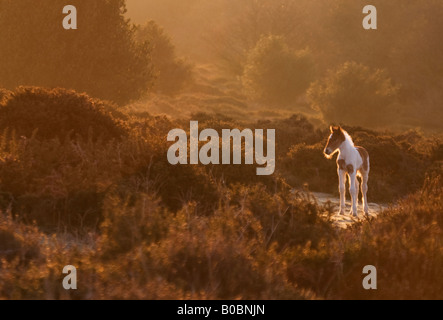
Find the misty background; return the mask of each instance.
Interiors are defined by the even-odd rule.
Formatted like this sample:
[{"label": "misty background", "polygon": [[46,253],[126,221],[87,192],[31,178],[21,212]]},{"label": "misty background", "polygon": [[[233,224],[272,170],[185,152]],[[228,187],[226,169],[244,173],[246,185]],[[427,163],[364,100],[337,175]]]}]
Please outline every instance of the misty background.
[{"label": "misty background", "polygon": [[[271,93],[271,98],[264,102],[269,104],[277,100],[277,107],[283,106],[295,111],[303,111],[303,99],[297,99],[309,89],[309,83],[318,81],[307,103],[316,110],[324,111],[325,120],[360,125],[379,126],[397,124],[429,130],[441,130],[442,101],[443,70],[441,59],[443,55],[443,42],[441,37],[443,5],[440,1],[374,1],[378,14],[378,30],[364,30],[361,23],[364,16],[361,11],[368,2],[362,1],[251,0],[241,1],[217,0],[213,1],[197,0],[181,1],[129,0],[127,16],[137,23],[143,23],[150,18],[159,23],[171,37],[179,55],[187,57],[194,63],[209,63],[218,66],[217,70],[227,77],[241,77],[252,63],[260,63],[248,57],[263,37],[274,36],[281,37],[282,45],[293,51],[308,50],[309,59],[305,60],[311,64],[316,73],[306,76],[304,66],[298,65],[292,69],[288,62],[279,70],[277,64],[272,71],[258,70],[258,77],[267,77],[268,83],[262,79],[254,80],[263,84],[256,86],[257,91],[273,90],[272,86],[286,87]],[[321,91],[331,89],[334,81],[342,87],[334,94],[327,96]],[[274,64],[283,57],[270,49],[267,53]],[[290,96],[292,91],[299,91],[295,96],[278,101],[285,94]],[[340,78],[333,78],[340,70],[349,74]],[[362,121],[352,119],[362,115],[372,118]],[[341,115],[334,117],[337,108]],[[288,68],[293,75],[287,75]],[[270,105],[269,110],[276,106]]]},{"label": "misty background", "polygon": [[397,130],[414,129],[435,133],[441,131],[443,80],[443,42],[441,38],[443,5],[440,1],[374,1],[378,14],[378,30],[364,30],[362,25],[364,1],[278,0],[248,0],[240,1],[218,0],[141,0],[73,1],[79,12],[79,30],[67,31],[60,27],[62,16],[55,1],[45,0],[37,9],[28,4],[29,0],[15,2],[3,0],[0,16],[0,74],[0,87],[11,90],[20,85],[69,88],[99,98],[109,100],[134,111],[173,116],[201,113],[219,114],[238,119],[283,118],[295,113],[302,114],[321,127],[331,123]]}]

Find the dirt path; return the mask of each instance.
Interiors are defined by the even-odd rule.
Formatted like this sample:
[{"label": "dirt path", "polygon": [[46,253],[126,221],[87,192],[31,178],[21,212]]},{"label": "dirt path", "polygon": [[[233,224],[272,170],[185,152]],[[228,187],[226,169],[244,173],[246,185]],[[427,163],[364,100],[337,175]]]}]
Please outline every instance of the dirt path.
[{"label": "dirt path", "polygon": [[[329,200],[330,201],[336,212],[331,218],[334,224],[335,225],[342,228],[346,228],[353,223],[365,218],[360,202],[358,205],[358,217],[354,217],[349,215],[351,204],[349,199],[347,199],[346,204],[346,210],[344,215],[340,215],[338,214],[340,199],[331,194],[313,192],[312,194],[315,196],[320,205],[326,204]],[[387,205],[380,204],[374,203],[369,203],[369,216],[375,217],[382,211],[387,208]]]}]

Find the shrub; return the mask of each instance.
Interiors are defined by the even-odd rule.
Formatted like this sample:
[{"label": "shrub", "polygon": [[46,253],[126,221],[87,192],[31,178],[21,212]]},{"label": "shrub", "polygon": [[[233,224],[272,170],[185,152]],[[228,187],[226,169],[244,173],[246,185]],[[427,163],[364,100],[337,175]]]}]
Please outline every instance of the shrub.
[{"label": "shrub", "polygon": [[42,240],[35,227],[21,224],[16,224],[9,213],[6,214],[0,211],[0,269],[2,265],[15,259],[20,265],[26,265],[32,260],[38,259],[40,255],[40,247]]},{"label": "shrub", "polygon": [[17,139],[15,135],[10,136],[6,131],[1,138],[3,144],[1,149],[0,170],[1,205],[3,209],[12,206],[12,211],[26,221],[35,221],[46,230],[80,228],[94,227],[100,219],[101,205],[104,192],[121,174],[118,163],[111,156],[115,151],[115,141],[103,146],[102,143],[84,142],[78,139],[66,140],[62,143],[57,140]]},{"label": "shrub", "polygon": [[[104,207],[108,207],[107,200],[109,192],[115,190],[122,195],[122,205],[129,194],[135,195],[146,190],[157,192],[163,207],[174,211],[179,210],[184,203],[195,201],[199,210],[208,213],[218,204],[217,185],[201,166],[172,166],[167,161],[167,149],[166,136],[171,127],[178,126],[164,118],[158,117],[142,121],[131,119],[132,130],[128,130],[126,138],[119,140],[113,139],[106,142],[102,139],[94,139],[91,134],[85,139],[79,136],[68,139],[40,139],[34,135],[29,138],[23,137],[19,138],[16,133],[5,129],[0,134],[0,208],[12,207],[14,213],[19,215],[27,221],[36,221],[38,225],[48,231],[63,229],[73,231],[94,229],[102,220]],[[97,117],[91,117],[90,122],[101,119],[99,112]],[[105,116],[104,120],[114,120]],[[86,131],[80,125],[79,130]],[[73,113],[74,120],[77,115]]]},{"label": "shrub", "polygon": [[184,207],[170,223],[168,235],[165,239],[146,248],[146,254],[151,265],[149,269],[157,275],[175,284],[177,288],[194,296],[204,296],[214,299],[241,298],[239,299],[301,298],[305,295],[293,286],[289,286],[285,279],[284,269],[278,261],[272,261],[274,250],[266,248],[260,224],[250,211],[244,208],[225,206],[215,211],[212,217],[203,218],[197,215],[194,206],[191,204]]},{"label": "shrub", "polygon": [[396,119],[395,110],[395,104],[398,88],[392,82],[385,71],[380,69],[373,70],[361,64],[353,62],[347,62],[335,70],[330,70],[323,79],[312,84],[308,91],[308,96],[312,103],[313,108],[321,112],[325,121],[329,123],[345,124],[368,127],[380,127],[391,123]]},{"label": "shrub", "polygon": [[109,112],[115,108],[112,104],[91,98],[86,95],[63,89],[47,89],[36,87],[19,87],[6,98],[0,105],[0,131],[8,128],[20,136],[30,138],[34,133],[37,138],[50,139],[57,137],[64,140],[69,134],[73,136],[79,135],[83,138],[95,138],[100,137],[106,141],[110,139],[116,139],[128,134],[123,122],[113,118]]},{"label": "shrub", "polygon": [[153,89],[154,90],[160,93],[171,95],[175,94],[181,91],[184,87],[188,85],[192,78],[192,66],[183,59],[176,56],[175,48],[170,38],[165,32],[163,28],[153,21],[148,21],[144,26],[138,26],[135,37],[139,43],[146,43],[150,48],[154,74],[156,77]]},{"label": "shrub", "polygon": [[257,127],[267,129],[267,128],[276,130],[276,139],[278,146],[275,153],[281,158],[286,156],[292,146],[302,143],[305,143],[309,145],[314,144],[323,139],[324,136],[320,129],[315,129],[312,123],[303,116],[299,114],[294,114],[287,118],[271,121],[260,121],[257,123]]},{"label": "shrub", "polygon": [[245,92],[250,99],[263,102],[286,106],[294,102],[308,87],[314,76],[314,65],[308,50],[294,51],[290,49],[282,37],[270,35],[272,36],[263,36],[249,53],[244,69],[242,80]]},{"label": "shrub", "polygon": [[287,186],[275,193],[260,185],[256,187],[249,187],[237,185],[230,189],[223,187],[218,191],[225,195],[210,215],[202,215],[195,202],[188,202],[175,215],[165,211],[155,197],[145,194],[120,201],[121,197],[110,196],[105,205],[105,219],[101,226],[101,236],[99,242],[100,257],[109,262],[119,260],[132,262],[119,263],[117,267],[126,266],[123,273],[136,275],[138,281],[134,284],[137,288],[154,277],[175,288],[175,293],[166,293],[168,298],[180,297],[182,294],[197,298],[225,299],[234,297],[246,299],[269,298],[306,298],[305,294],[287,281],[283,259],[279,254],[285,247],[312,242],[315,246],[322,238],[330,236],[333,229],[327,220],[320,217],[320,208],[309,200],[298,197],[293,200]]},{"label": "shrub", "polygon": [[292,146],[286,156],[282,161],[283,170],[286,174],[284,175],[289,183],[294,186],[301,187],[306,185],[311,191],[319,191],[331,193],[336,193],[338,186],[336,163],[333,161],[329,161],[324,157],[323,152],[324,145],[320,143],[309,145],[302,143]]},{"label": "shrub", "polygon": [[[119,104],[124,104],[141,96],[149,87],[153,77],[148,48],[135,42],[133,26],[125,16],[125,0],[90,1],[74,0],[69,3],[75,6],[79,13],[79,28],[72,33],[61,28],[62,10],[59,0],[44,0],[39,7],[35,9],[33,0],[18,1],[2,1],[2,12],[9,12],[0,16],[0,63],[1,85],[9,89],[22,85],[50,87],[61,87],[87,93],[94,97],[113,101]],[[27,17],[18,22],[17,17]]]},{"label": "shrub", "polygon": [[[292,251],[288,256],[288,270],[290,277],[302,287],[309,288],[325,298],[341,299],[442,299],[443,281],[439,275],[443,265],[443,257],[440,244],[443,240],[442,191],[441,175],[426,180],[422,190],[406,198],[396,206],[385,211],[379,217],[355,225],[351,228],[341,231],[336,239],[324,244],[319,248],[313,249],[308,246]],[[377,269],[378,290],[363,290],[361,285],[362,277],[362,270],[365,265],[374,265]]]},{"label": "shrub", "polygon": [[163,182],[160,182],[159,193],[164,204],[173,211],[180,209],[186,203],[190,201],[194,201],[198,204],[198,208],[203,212],[210,213],[218,202],[219,196],[216,183],[207,173],[203,167],[190,167],[172,166],[168,163],[164,162],[158,162],[153,169],[157,176]]},{"label": "shrub", "polygon": [[[169,222],[172,216],[153,195],[143,194],[137,194],[122,200],[120,196],[111,193],[106,198],[104,204],[104,219],[100,226],[101,232],[101,237],[99,245],[103,257],[109,257],[128,252],[138,246],[142,245],[149,245],[150,243],[157,242],[164,237],[167,233]],[[137,199],[130,199],[135,197]]]},{"label": "shrub", "polygon": [[319,206],[315,202],[308,194],[293,191],[289,187],[283,180],[273,189],[267,188],[261,184],[245,186],[238,185],[234,185],[230,194],[230,198],[233,204],[249,211],[259,220],[266,245],[270,246],[274,245],[277,250],[290,246],[304,245],[309,242],[313,247],[317,247],[323,239],[334,235],[334,230],[323,213],[327,213]]}]

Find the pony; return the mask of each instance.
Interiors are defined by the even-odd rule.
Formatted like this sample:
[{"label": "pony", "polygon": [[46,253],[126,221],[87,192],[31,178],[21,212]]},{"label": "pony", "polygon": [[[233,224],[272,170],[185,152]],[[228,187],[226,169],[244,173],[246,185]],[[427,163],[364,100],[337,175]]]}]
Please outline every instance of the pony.
[{"label": "pony", "polygon": [[367,199],[368,183],[369,172],[370,168],[368,153],[364,147],[355,146],[349,134],[339,126],[330,126],[330,135],[323,153],[327,159],[332,159],[333,155],[338,152],[337,163],[337,171],[339,180],[340,206],[339,214],[343,215],[345,210],[345,201],[346,193],[345,184],[347,175],[349,178],[349,189],[352,202],[352,206],[350,211],[350,215],[357,216],[357,206],[359,189],[357,177],[361,177],[362,202],[365,215],[369,215],[369,211]]}]

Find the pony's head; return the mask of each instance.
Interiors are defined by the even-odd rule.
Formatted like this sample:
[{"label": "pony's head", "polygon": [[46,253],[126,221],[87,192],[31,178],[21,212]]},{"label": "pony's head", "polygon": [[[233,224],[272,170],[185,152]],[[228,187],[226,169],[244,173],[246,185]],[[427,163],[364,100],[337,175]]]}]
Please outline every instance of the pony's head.
[{"label": "pony's head", "polygon": [[326,158],[331,159],[335,152],[337,152],[342,143],[346,140],[345,134],[343,130],[340,126],[336,127],[337,126],[330,126],[330,131],[331,133],[328,139],[326,146],[324,150],[324,154]]}]

